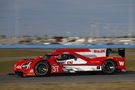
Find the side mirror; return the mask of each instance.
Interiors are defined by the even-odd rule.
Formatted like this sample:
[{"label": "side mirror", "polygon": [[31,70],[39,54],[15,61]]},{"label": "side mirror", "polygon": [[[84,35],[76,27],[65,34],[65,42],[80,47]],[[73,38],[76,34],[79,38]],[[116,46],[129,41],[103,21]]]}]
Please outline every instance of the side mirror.
[{"label": "side mirror", "polygon": [[63,59],[62,58],[62,54],[59,54],[58,57],[59,60]]},{"label": "side mirror", "polygon": [[38,58],[42,59],[44,57],[42,56],[38,56]]}]

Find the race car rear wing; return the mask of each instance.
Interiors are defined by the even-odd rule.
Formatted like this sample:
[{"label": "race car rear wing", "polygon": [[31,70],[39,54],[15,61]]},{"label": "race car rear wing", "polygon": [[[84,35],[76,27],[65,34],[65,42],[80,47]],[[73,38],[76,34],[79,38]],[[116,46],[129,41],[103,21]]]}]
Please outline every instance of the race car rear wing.
[{"label": "race car rear wing", "polygon": [[121,57],[125,57],[125,48],[118,48],[118,53]]},{"label": "race car rear wing", "polygon": [[119,48],[118,47],[117,52],[112,50],[113,49],[107,48],[106,55],[106,57],[110,57],[108,56],[112,53],[117,53],[119,56],[124,57],[125,57],[125,48]]}]

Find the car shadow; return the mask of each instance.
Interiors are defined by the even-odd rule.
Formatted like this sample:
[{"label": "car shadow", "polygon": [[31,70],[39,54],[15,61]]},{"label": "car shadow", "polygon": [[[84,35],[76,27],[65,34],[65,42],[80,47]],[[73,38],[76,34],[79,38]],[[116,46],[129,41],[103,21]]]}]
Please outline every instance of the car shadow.
[{"label": "car shadow", "polygon": [[[128,75],[135,74],[135,71],[128,71],[126,72],[118,72],[111,74],[106,74],[102,72],[84,72],[70,73],[62,73],[50,74],[46,76],[26,76],[22,78],[28,77],[26,78],[31,77],[59,77],[63,76],[61,77],[68,76],[87,76],[100,75]],[[12,74],[11,73],[11,75],[12,75]],[[14,74],[13,73],[13,75],[14,75]],[[15,74],[15,76],[16,76],[16,75]],[[19,76],[18,75],[18,77],[19,77]]]}]

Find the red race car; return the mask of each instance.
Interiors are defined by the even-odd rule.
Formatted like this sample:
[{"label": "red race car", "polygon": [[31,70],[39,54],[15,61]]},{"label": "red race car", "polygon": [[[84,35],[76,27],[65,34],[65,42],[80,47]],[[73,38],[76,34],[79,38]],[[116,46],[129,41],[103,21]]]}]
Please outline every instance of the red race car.
[{"label": "red race car", "polygon": [[15,74],[19,75],[20,76],[45,76],[51,73],[74,73],[82,71],[101,71],[107,74],[111,74],[117,71],[126,71],[125,64],[125,49],[121,48],[122,49],[118,49],[118,53],[119,57],[110,57],[110,52],[111,52],[115,53],[110,49],[58,49],[54,52],[50,53],[48,55],[40,56],[36,57],[38,58],[33,59],[21,60],[17,62],[16,63],[14,66],[14,70]]}]

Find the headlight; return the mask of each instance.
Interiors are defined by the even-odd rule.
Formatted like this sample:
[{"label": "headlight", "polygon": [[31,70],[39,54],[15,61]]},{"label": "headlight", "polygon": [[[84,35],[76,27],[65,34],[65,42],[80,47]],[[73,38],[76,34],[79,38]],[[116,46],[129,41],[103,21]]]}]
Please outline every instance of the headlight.
[{"label": "headlight", "polygon": [[31,61],[32,62],[28,62],[21,65],[21,68],[26,68],[26,70],[31,66],[29,65],[33,62]]}]

